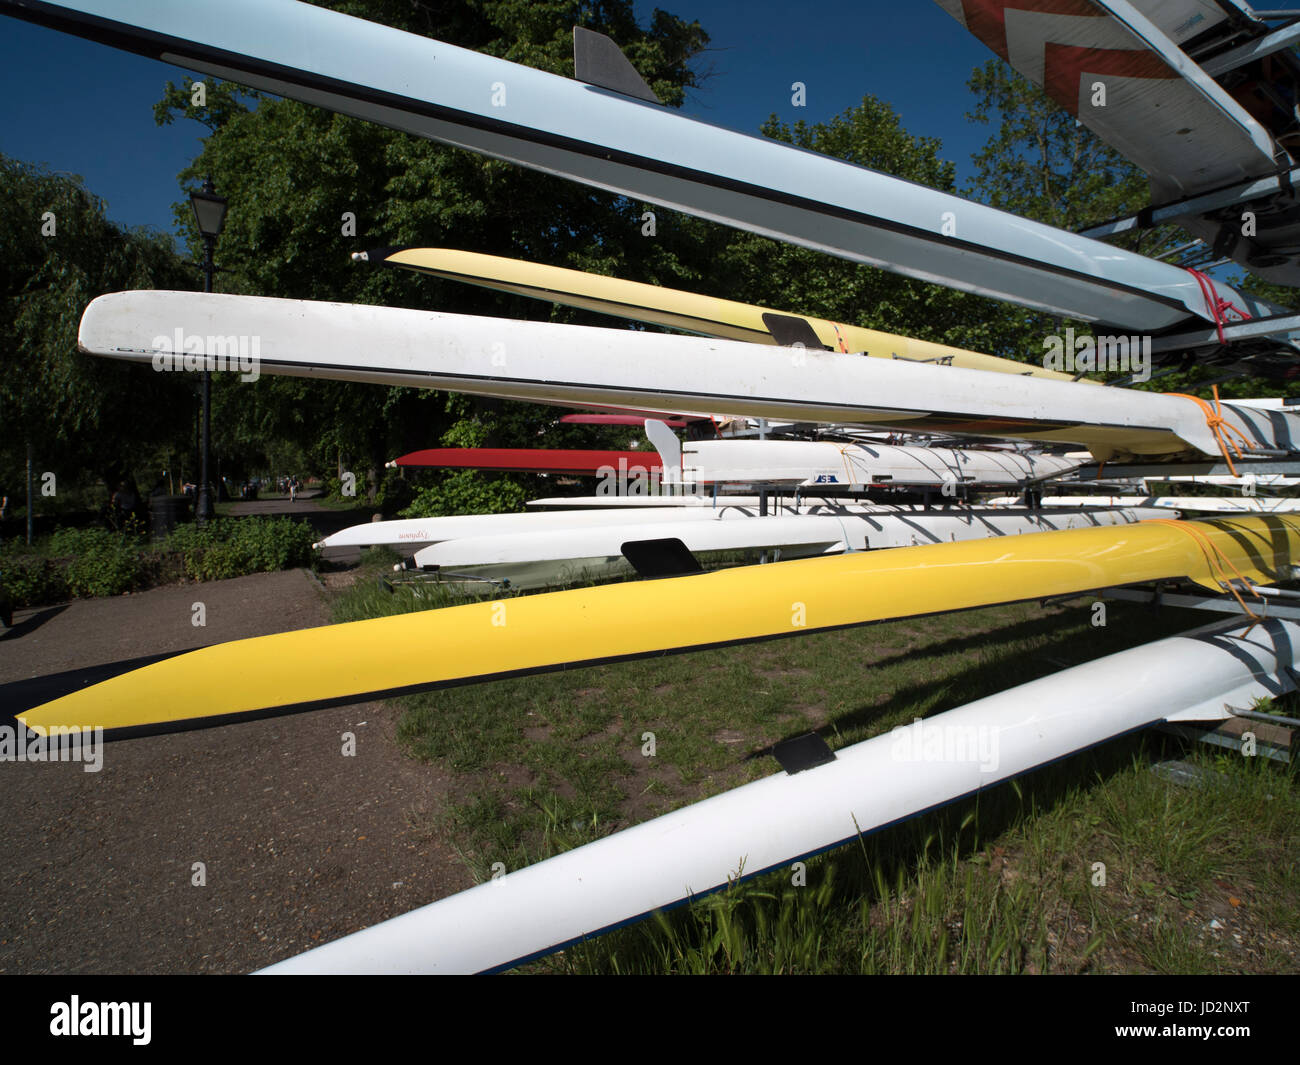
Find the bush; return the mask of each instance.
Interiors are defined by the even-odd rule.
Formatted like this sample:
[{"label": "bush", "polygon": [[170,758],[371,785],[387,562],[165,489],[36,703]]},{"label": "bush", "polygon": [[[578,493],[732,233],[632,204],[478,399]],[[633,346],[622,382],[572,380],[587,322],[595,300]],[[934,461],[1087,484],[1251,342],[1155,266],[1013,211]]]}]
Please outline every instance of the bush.
[{"label": "bush", "polygon": [[460,470],[445,476],[434,486],[421,489],[410,506],[401,512],[401,517],[426,517],[463,514],[489,514],[521,511],[529,495],[528,490],[509,477],[488,475],[472,470]]},{"label": "bush", "polygon": [[5,557],[0,564],[0,583],[10,596],[14,607],[32,607],[61,601],[69,598],[69,588],[62,568],[49,558],[34,554],[13,554]]},{"label": "bush", "polygon": [[63,574],[69,594],[78,597],[114,596],[129,591],[143,583],[144,571],[141,539],[134,534],[94,528],[60,529],[51,536],[50,551],[54,557],[67,559]]},{"label": "bush", "polygon": [[216,519],[203,528],[188,526],[179,528],[169,537],[164,549],[182,553],[185,573],[196,580],[218,580],[260,572],[270,572],[312,563],[314,532],[306,522],[286,517],[270,518]]},{"label": "bush", "polygon": [[74,597],[112,596],[186,577],[197,580],[215,580],[312,564],[314,532],[306,522],[287,517],[272,518],[218,519],[203,528],[193,525],[179,525],[167,539],[151,546],[137,532],[120,532],[99,528],[67,528],[57,530],[44,545],[33,550],[16,541],[0,546],[0,581],[16,607],[34,607]]},{"label": "bush", "polygon": [[350,494],[345,494],[344,490],[345,486],[343,480],[337,476],[330,476],[325,481],[328,497],[334,499],[355,502],[358,496],[357,485],[355,477],[350,486],[352,490]]},{"label": "bush", "polygon": [[394,514],[410,506],[416,497],[416,490],[413,484],[397,469],[386,469],[375,500],[375,507],[385,514]]}]

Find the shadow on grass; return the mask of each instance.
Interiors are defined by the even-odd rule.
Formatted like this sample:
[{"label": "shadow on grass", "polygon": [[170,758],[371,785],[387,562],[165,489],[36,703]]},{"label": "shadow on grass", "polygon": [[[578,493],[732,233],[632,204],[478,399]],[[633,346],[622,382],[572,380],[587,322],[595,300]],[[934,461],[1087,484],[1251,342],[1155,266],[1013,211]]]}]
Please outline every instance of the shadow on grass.
[{"label": "shadow on grass", "polygon": [[[882,670],[927,658],[950,659],[961,654],[979,653],[980,661],[963,671],[894,690],[886,703],[865,704],[840,715],[819,731],[834,749],[867,739],[878,723],[905,711],[924,719],[1087,662],[1200,627],[1210,620],[1200,611],[1131,609],[1104,627],[1087,628],[1087,639],[1080,639],[1079,626],[1089,624],[1090,611],[1076,617],[1055,613],[904,650],[863,665],[863,669]],[[771,755],[773,745],[751,751],[739,760],[746,763]],[[806,730],[800,729],[782,737],[782,741],[803,734]]]},{"label": "shadow on grass", "polygon": [[[989,863],[984,847],[1024,824],[1159,758],[1170,739],[1149,734],[1122,737],[863,835],[824,852],[790,856],[789,861],[821,858],[807,865],[804,886],[792,887],[789,867],[746,877],[630,926],[568,948],[567,957],[543,962],[538,968],[583,973],[627,972],[855,972],[868,963],[877,968],[884,959],[863,924],[872,913],[907,946],[898,971],[952,971],[944,944],[929,941],[935,925],[954,913],[971,915],[971,888],[956,888],[960,869]],[[1002,896],[1003,909],[994,913],[1005,952],[997,947],[985,971],[1019,972],[1031,969],[1051,953],[1041,932],[1038,894],[1023,884]],[[1058,959],[1046,968],[1088,970],[1091,949]],[[960,894],[935,891],[946,875]],[[717,948],[720,941],[741,946],[737,952]],[[987,945],[976,943],[976,955]]]}]

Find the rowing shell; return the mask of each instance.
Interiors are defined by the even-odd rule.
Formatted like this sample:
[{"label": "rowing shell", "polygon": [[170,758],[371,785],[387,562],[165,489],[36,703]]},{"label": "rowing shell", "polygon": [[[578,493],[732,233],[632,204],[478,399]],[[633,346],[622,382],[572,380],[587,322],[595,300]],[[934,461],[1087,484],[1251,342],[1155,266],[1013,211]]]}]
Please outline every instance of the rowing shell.
[{"label": "rowing shell", "polygon": [[748,784],[501,877],[261,970],[268,974],[353,973],[472,973],[505,969],[650,914],[829,849],[1121,734],[1164,720],[1219,720],[1229,716],[1226,708],[1250,708],[1257,699],[1294,690],[1291,674],[1300,625],[1271,618],[1245,631],[1239,622],[1220,623],[1074,667],[837,751],[831,762],[794,774],[782,773]]},{"label": "rowing shell", "polygon": [[390,464],[399,467],[447,468],[497,471],[591,475],[639,470],[656,473],[662,473],[662,461],[658,455],[648,452],[600,450],[511,448],[443,448],[419,450],[399,457]]},{"label": "rowing shell", "polygon": [[[669,288],[502,257],[450,249],[411,247],[384,249],[355,255],[361,258],[489,288],[712,337],[768,344],[776,343],[763,320],[764,314],[795,315],[743,303]],[[824,319],[804,317],[823,345],[837,351],[859,353],[878,358],[899,359],[1068,381],[1074,376],[1021,362]]]},{"label": "rowing shell", "polygon": [[[830,485],[853,488],[884,484],[928,486],[1025,484],[1066,475],[1083,465],[1080,460],[1015,452],[813,441],[752,440],[708,440],[686,443],[682,450],[683,480],[696,483],[749,482]],[[639,470],[662,475],[664,458],[650,452],[514,448],[444,448],[420,450],[399,457],[390,464],[399,467],[453,468],[498,471],[610,475]]]},{"label": "rowing shell", "polygon": [[480,581],[503,582],[516,589],[534,589],[580,579],[604,579],[633,574],[624,554],[628,542],[675,538],[703,562],[731,552],[775,552],[778,560],[1032,533],[1041,531],[1126,524],[1167,515],[1155,509],[1078,509],[1054,511],[996,511],[978,507],[901,514],[884,507],[859,509],[813,506],[791,514],[760,516],[733,508],[723,521],[693,521],[714,511],[677,513],[678,520],[511,533],[450,540],[419,550],[414,557],[415,566],[450,574],[452,580],[468,577]]},{"label": "rowing shell", "polygon": [[[79,344],[88,353],[148,364],[156,370],[195,368],[239,369],[230,353],[240,337],[257,341],[258,372],[429,388],[574,407],[663,409],[827,423],[858,423],[898,431],[1085,443],[1100,460],[1123,455],[1220,455],[1225,445],[1212,429],[1209,409],[1187,398],[879,359],[854,359],[831,353],[644,332],[506,320],[379,307],[186,292],[137,291],[99,296],[82,317]],[[1300,415],[1222,405],[1223,432],[1277,455],[1300,438]],[[184,353],[173,351],[178,334],[184,341]]]},{"label": "rowing shell", "polygon": [[[644,428],[648,416],[586,413],[575,413],[562,416],[560,422],[566,424],[616,426]],[[669,417],[659,418],[669,428],[679,429],[685,428],[691,423],[687,420]],[[704,421],[707,419],[693,419],[697,421]]]},{"label": "rowing shell", "polygon": [[858,488],[875,485],[942,486],[1022,485],[1063,476],[1080,467],[1080,460],[1007,451],[981,450],[811,441],[753,440],[702,440],[683,445],[683,480],[687,483],[739,482]]},{"label": "rowing shell", "polygon": [[[703,522],[726,522],[763,516],[760,500],[751,496],[724,496],[716,501],[702,496],[605,496],[533,501],[536,510],[519,514],[459,515],[360,523],[328,536],[313,546],[322,549],[380,546],[409,547],[447,542],[507,538],[523,543],[529,537],[554,535],[560,543],[575,533],[609,527],[611,544],[630,540],[682,535],[681,529],[665,532],[651,526]],[[871,523],[876,531],[903,530],[873,543],[876,548],[971,538],[960,531],[970,527],[990,529],[985,535],[1031,532],[1078,527],[1088,524],[1120,524],[1158,515],[1151,513],[1105,508],[1098,510],[1079,505],[1072,516],[1060,509],[1047,516],[1036,511],[1023,511],[1020,525],[1007,527],[1008,510],[973,507],[947,510],[908,505],[803,503],[792,505],[769,502],[766,517],[851,516]],[[641,525],[634,536],[619,530]],[[1017,501],[1007,496],[1002,502],[1013,507]],[[858,537],[855,549],[866,549]]]},{"label": "rowing shell", "polygon": [[[1150,332],[1216,320],[1210,299],[1194,278],[1178,267],[778,141],[719,128],[658,105],[315,6],[283,0],[226,0],[219,5],[103,0],[0,0],[0,11],[198,71],[623,195],[918,278],[1035,308],[1056,316],[1111,323],[1126,331]],[[1267,306],[1221,284],[1222,296],[1256,316],[1269,314]]]},{"label": "rowing shell", "polygon": [[[516,534],[554,532],[592,527],[598,525],[626,525],[689,520],[718,521],[737,516],[747,517],[758,514],[758,499],[744,498],[715,506],[692,506],[689,517],[676,513],[624,513],[613,510],[446,516],[362,523],[332,534],[313,546],[327,548],[386,545],[397,546],[436,543],[449,540]],[[583,497],[584,498],[680,500],[691,500],[693,505],[710,503],[703,497],[643,496]],[[793,508],[780,508],[774,505],[771,513],[799,513]]]},{"label": "rowing shell", "polygon": [[818,632],[883,620],[1068,594],[1128,584],[1185,577],[1215,591],[1238,577],[1265,584],[1291,577],[1300,551],[1300,519],[1272,515],[1201,522],[1157,521],[849,554],[520,597],[265,636],[206,647],[124,673],[17,715],[38,733],[56,726],[100,727],[117,736],[189,728],[508,676]]},{"label": "rowing shell", "polygon": [[842,553],[851,538],[864,539],[849,517],[798,515],[757,517],[719,521],[681,521],[668,523],[623,525],[445,541],[420,550],[414,556],[415,567],[447,574],[452,581],[469,578],[480,581],[500,581],[515,589],[531,589],[571,582],[631,575],[635,572],[625,558],[625,544],[675,538],[702,562],[724,553],[776,551],[783,559]]},{"label": "rowing shell", "polygon": [[[715,495],[691,494],[682,495],[626,494],[550,497],[526,501],[525,506],[532,512],[552,512],[576,510],[597,511],[611,509],[688,509],[730,506],[759,508],[761,498],[753,493],[728,493]],[[898,510],[914,510],[919,513],[928,508],[865,503],[861,504],[844,502],[828,493],[824,498],[838,500],[835,504],[849,509],[858,508],[868,509],[877,506]],[[815,501],[822,498],[815,490],[798,490],[783,494],[784,498],[801,500],[799,506],[815,505]],[[769,499],[769,506],[774,513],[777,504]]]},{"label": "rowing shell", "polygon": [[[1288,514],[1300,512],[1300,498],[1256,497],[1199,497],[1087,496],[1053,496],[1041,498],[1042,507],[1136,507],[1192,513],[1221,514]],[[990,506],[1002,504],[1018,505],[1019,498],[1007,496],[987,501]]]},{"label": "rowing shell", "polygon": [[[1143,478],[1148,484],[1170,482],[1179,483],[1186,482],[1228,487],[1230,486],[1275,488],[1300,486],[1300,477],[1289,476],[1277,474],[1249,474],[1244,476],[1214,475],[1169,475]],[[1233,405],[1239,405],[1235,399]]]},{"label": "rowing shell", "polygon": [[[675,495],[631,493],[625,494],[549,497],[526,501],[525,506],[533,511],[544,512],[611,509],[708,508],[724,505],[749,506],[758,507],[760,502],[758,495],[738,493],[721,494],[716,496],[695,494]],[[804,493],[798,493],[803,499],[816,498],[816,493]]]}]

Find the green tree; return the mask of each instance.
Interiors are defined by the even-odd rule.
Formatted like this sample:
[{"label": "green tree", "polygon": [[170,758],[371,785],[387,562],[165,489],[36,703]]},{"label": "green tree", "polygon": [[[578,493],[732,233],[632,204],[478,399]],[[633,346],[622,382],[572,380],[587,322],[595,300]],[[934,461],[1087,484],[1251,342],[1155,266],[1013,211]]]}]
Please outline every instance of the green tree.
[{"label": "green tree", "polygon": [[[639,234],[641,204],[292,101],[260,97],[228,85],[208,86],[207,107],[191,115],[191,85],[170,85],[155,114],[160,122],[195,116],[211,130],[197,159],[179,176],[186,185],[210,174],[232,206],[218,249],[223,291],[537,319],[553,315],[543,303],[350,261],[350,253],[381,245],[420,243],[464,248],[649,279],[677,277],[684,236],[669,224],[656,240],[628,239]],[[466,410],[431,392],[279,378],[250,383],[222,379],[214,390],[214,442],[222,452],[246,452],[266,433],[286,435],[308,452],[322,471],[338,462],[363,464],[372,498],[380,483],[383,462],[397,452],[438,444],[460,419],[480,422],[490,444],[531,444],[556,415],[533,407],[504,414],[512,405],[482,400]],[[699,26],[657,10],[647,30],[638,25],[627,0],[594,3],[458,0],[436,6],[389,0],[351,0],[327,5],[341,11],[571,77],[571,30],[575,22],[614,36],[663,99],[676,104],[697,81],[689,63],[708,40]],[[176,205],[177,224],[196,255],[200,245],[187,204]],[[582,320],[580,313],[558,312],[558,320]]]},{"label": "green tree", "polygon": [[[692,221],[686,224],[707,250],[690,279],[694,287],[749,302],[1015,358],[1023,358],[1022,313],[1017,308],[764,237]],[[941,156],[941,144],[937,139],[910,135],[890,104],[870,96],[825,123],[786,125],[773,114],[761,129],[763,135],[943,191],[955,192],[955,166]]]},{"label": "green tree", "polygon": [[[1042,91],[999,59],[992,59],[974,71],[968,84],[977,101],[968,119],[992,127],[988,142],[973,158],[976,172],[965,193],[993,206],[1074,232],[1116,217],[1135,213],[1150,202],[1149,182],[1145,173],[1089,130]],[[1182,227],[1166,225],[1111,237],[1108,242],[1151,257],[1160,257],[1193,239]],[[1149,390],[1187,392],[1207,389],[1209,382],[1224,378],[1224,367],[1191,365],[1136,387]],[[1026,346],[1041,351],[1041,338],[1071,325],[1082,335],[1089,326],[1028,313],[1023,316]],[[1254,378],[1239,378],[1219,384],[1223,397],[1280,395],[1279,384]],[[1294,303],[1294,292],[1253,279],[1241,280],[1244,290],[1283,305]]]},{"label": "green tree", "polygon": [[[1147,175],[1000,59],[991,59],[973,72],[968,85],[977,102],[967,117],[971,122],[992,127],[988,142],[973,158],[975,174],[966,193],[998,208],[1073,232],[1141,209],[1151,201]],[[1120,235],[1113,243],[1155,257],[1190,239],[1179,227],[1163,226],[1144,232]]]},{"label": "green tree", "polygon": [[57,174],[0,156],[0,294],[0,334],[4,338],[0,359],[0,494],[20,497],[28,444],[41,471],[54,471],[56,491],[103,478],[110,486],[137,473],[161,451],[183,449],[195,408],[195,386],[181,375],[151,373],[113,360],[88,358],[77,351],[78,326],[86,305],[97,296],[126,288],[192,288],[196,274],[179,259],[166,236],[141,230],[127,231],[107,220],[103,202],[86,190],[80,178]]}]

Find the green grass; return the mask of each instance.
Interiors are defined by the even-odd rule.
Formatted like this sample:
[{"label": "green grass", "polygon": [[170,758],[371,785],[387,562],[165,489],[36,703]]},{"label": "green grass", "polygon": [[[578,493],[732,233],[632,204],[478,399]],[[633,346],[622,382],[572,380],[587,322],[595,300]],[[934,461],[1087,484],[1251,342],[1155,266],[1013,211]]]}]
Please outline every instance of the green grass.
[{"label": "green grass", "polygon": [[[311,498],[313,504],[326,509],[342,512],[353,512],[357,522],[368,522],[380,507],[368,502],[363,491],[360,495],[347,497],[324,492]],[[291,498],[288,493],[263,492],[258,495],[261,500],[274,499],[287,501]],[[299,491],[299,499],[303,498],[303,493]]]},{"label": "green grass", "polygon": [[[576,973],[661,972],[1281,972],[1300,968],[1300,878],[1293,859],[1300,841],[1300,794],[1293,770],[1148,733],[1124,738],[810,860],[804,887],[792,884],[790,870],[774,872],[535,962],[526,971]],[[398,734],[408,753],[453,775],[453,799],[432,828],[451,841],[478,879],[487,878],[495,862],[513,870],[778,770],[768,751],[775,742],[816,729],[835,749],[1073,665],[1207,623],[1202,614],[1111,603],[1106,627],[1093,628],[1090,607],[1017,605],[903,621],[691,655],[663,657],[461,687],[407,698]],[[444,593],[380,588],[381,559],[335,605],[338,620],[453,603]],[[1153,761],[1183,757],[1204,771],[1201,787],[1174,784],[1151,771]],[[642,755],[647,732],[654,734],[655,756]],[[1293,697],[1274,706],[1295,716]],[[1092,882],[1104,865],[1106,884]]]},{"label": "green grass", "polygon": [[[413,580],[411,574],[394,572],[394,566],[404,557],[389,547],[362,548],[360,566],[352,583],[336,596],[331,606],[332,620],[340,623],[482,601],[460,595],[436,583]],[[515,593],[501,592],[487,598],[509,598]]]},{"label": "green grass", "polygon": [[[807,884],[796,888],[789,871],[770,874],[651,920],[581,944],[529,966],[529,971],[576,973],[659,972],[770,973],[1004,973],[1095,972],[1203,973],[1295,971],[1297,939],[1295,847],[1296,783],[1259,760],[1216,769],[1214,787],[1184,791],[1162,781],[1148,768],[1154,753],[1148,740],[1126,740],[946,809],[872,836],[808,863]],[[1106,865],[1106,885],[1093,884],[1095,862]],[[1213,765],[1212,755],[1192,755],[1203,769]],[[1225,925],[1219,932],[1205,929],[1212,918]]]}]

